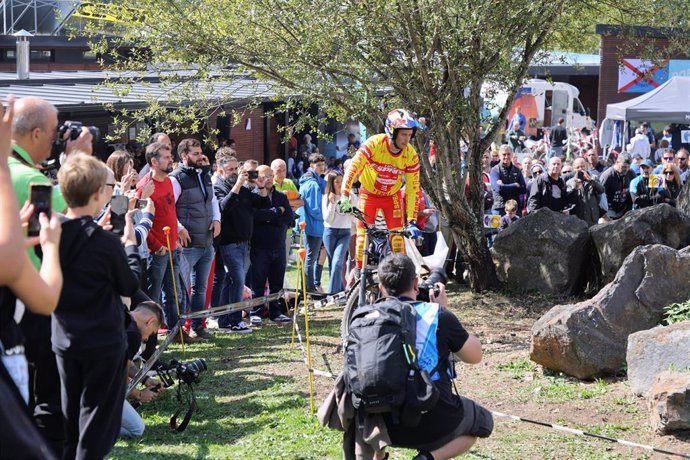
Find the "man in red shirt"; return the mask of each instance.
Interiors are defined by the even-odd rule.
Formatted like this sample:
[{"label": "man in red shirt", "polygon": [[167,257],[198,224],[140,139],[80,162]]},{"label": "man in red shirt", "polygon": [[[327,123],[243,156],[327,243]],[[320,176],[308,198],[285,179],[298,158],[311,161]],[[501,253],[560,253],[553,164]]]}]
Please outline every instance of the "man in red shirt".
[{"label": "man in red shirt", "polygon": [[[170,146],[160,142],[156,142],[149,145],[146,150],[146,161],[150,168],[150,172],[140,180],[137,186],[137,193],[148,181],[153,181],[155,185],[154,191],[150,198],[154,202],[156,211],[152,227],[147,238],[147,243],[149,251],[148,294],[152,299],[164,306],[165,322],[168,328],[172,329],[179,319],[175,299],[174,285],[170,267],[166,236],[163,230],[166,226],[170,228],[169,236],[172,252],[173,265],[175,274],[179,273],[179,256],[176,250],[178,238],[177,214],[172,182],[167,174],[173,170],[173,158]],[[178,290],[177,295],[180,296],[179,283],[176,283]],[[161,293],[165,295],[161,301]],[[189,341],[186,336],[185,342]]]}]

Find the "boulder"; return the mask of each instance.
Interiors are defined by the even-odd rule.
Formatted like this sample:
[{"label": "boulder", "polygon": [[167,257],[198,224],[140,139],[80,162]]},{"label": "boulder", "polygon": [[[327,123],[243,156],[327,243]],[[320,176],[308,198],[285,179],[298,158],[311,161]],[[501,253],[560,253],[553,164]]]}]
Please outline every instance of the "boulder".
[{"label": "boulder", "polygon": [[667,204],[658,205],[627,213],[623,218],[604,225],[593,226],[590,230],[591,238],[601,266],[601,273],[605,283],[612,280],[625,259],[636,247],[649,244],[661,244],[675,249],[679,249],[690,244],[690,216]]},{"label": "boulder", "polygon": [[650,421],[653,429],[662,434],[668,434],[675,431],[690,430],[690,372],[673,372],[665,371],[658,375],[650,391],[650,396],[648,400],[648,407],[650,411]]},{"label": "boulder", "polygon": [[661,326],[631,334],[628,338],[626,359],[628,380],[634,393],[639,396],[646,395],[659,373],[675,369],[690,369],[690,321],[686,321],[665,327]]},{"label": "boulder", "polygon": [[576,304],[556,305],[533,325],[530,358],[545,367],[583,379],[619,373],[625,363],[628,337],[631,333],[652,328],[660,323],[663,318],[663,309],[666,305],[687,300],[690,296],[690,285],[687,281],[687,274],[690,270],[690,253],[677,251],[663,245],[650,245],[637,248],[626,258],[615,279],[591,299]]},{"label": "boulder", "polygon": [[582,288],[582,267],[589,254],[589,238],[587,225],[584,221],[574,216],[570,216],[544,208],[536,211],[518,221],[499,233],[494,242],[491,251],[499,279],[513,289],[523,291],[537,291],[555,294],[573,294]]}]

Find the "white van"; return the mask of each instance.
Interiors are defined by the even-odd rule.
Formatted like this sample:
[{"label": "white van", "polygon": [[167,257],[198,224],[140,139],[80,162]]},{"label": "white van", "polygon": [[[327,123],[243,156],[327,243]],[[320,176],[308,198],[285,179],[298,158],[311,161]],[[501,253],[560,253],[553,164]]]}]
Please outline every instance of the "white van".
[{"label": "white van", "polygon": [[[537,129],[555,126],[559,118],[564,118],[566,127],[576,129],[586,127],[591,129],[592,123],[579,99],[579,90],[574,86],[567,83],[559,82],[552,83],[541,79],[531,79],[526,81],[524,85],[519,88],[507,116],[507,123],[509,123],[515,112],[515,106],[521,106],[521,113],[527,118],[526,135],[537,136]],[[492,83],[486,85],[485,94],[490,94],[490,102],[487,101],[487,108],[492,114],[497,115],[498,109],[504,106],[508,97],[505,91],[495,89]]]}]

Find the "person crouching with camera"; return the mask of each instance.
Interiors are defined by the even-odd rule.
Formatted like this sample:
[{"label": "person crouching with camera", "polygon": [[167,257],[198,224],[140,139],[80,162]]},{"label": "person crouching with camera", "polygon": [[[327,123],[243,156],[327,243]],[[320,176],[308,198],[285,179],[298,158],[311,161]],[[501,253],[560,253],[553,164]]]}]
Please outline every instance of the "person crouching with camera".
[{"label": "person crouching with camera", "polygon": [[[163,311],[160,305],[152,301],[145,301],[138,304],[126,317],[127,352],[128,366],[128,377],[133,378],[139,370],[133,362],[141,353],[142,346],[151,336],[156,334],[163,321]],[[144,422],[137,412],[134,406],[125,400],[123,408],[120,438],[131,439],[142,436],[145,428]],[[142,389],[134,388],[128,396],[137,406],[143,403],[149,403],[164,391],[162,383],[155,379],[147,376],[140,382],[146,387]]]},{"label": "person crouching with camera", "polygon": [[[439,399],[432,409],[422,414],[417,426],[411,427],[399,422],[389,412],[383,415],[392,446],[416,449],[420,451],[414,460],[439,460],[453,458],[470,449],[478,437],[488,437],[493,429],[493,420],[490,412],[470,399],[453,393],[449,374],[450,364],[447,360],[451,353],[464,362],[477,365],[482,359],[482,347],[478,339],[464,329],[457,317],[445,307],[447,301],[444,284],[438,283],[429,292],[431,303],[417,301],[419,284],[414,263],[407,255],[394,253],[385,258],[380,264],[378,270],[380,290],[385,297],[395,297],[405,302],[411,302],[417,314],[417,326],[416,330],[418,359],[421,368],[431,373],[431,378],[439,393]],[[373,457],[378,460],[386,458],[385,451],[378,451]],[[420,347],[420,337],[425,337],[424,347]],[[435,337],[429,336],[435,329]]]},{"label": "person crouching with camera", "polygon": [[120,296],[132,297],[140,286],[136,272],[141,269],[131,214],[128,218],[122,238],[100,227],[94,220],[94,216],[111,199],[114,176],[100,160],[84,154],[73,154],[57,173],[61,190],[68,207],[62,227],[60,257],[64,275],[63,291],[52,319],[52,347],[55,354],[61,382],[62,410],[65,428],[65,443],[63,459],[93,459],[104,458],[112,448],[119,434],[126,384],[126,370],[125,309]]}]

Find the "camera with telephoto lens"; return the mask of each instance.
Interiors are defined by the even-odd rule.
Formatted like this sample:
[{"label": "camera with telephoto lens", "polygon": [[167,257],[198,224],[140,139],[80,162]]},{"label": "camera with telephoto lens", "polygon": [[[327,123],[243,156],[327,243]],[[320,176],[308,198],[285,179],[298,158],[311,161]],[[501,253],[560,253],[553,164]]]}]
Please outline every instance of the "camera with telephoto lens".
[{"label": "camera with telephoto lens", "polygon": [[177,376],[179,380],[184,382],[188,384],[195,383],[199,381],[199,375],[203,372],[207,370],[207,366],[205,361],[202,357],[193,361],[186,363],[177,363],[176,370]]},{"label": "camera with telephoto lens", "polygon": [[[83,123],[76,121],[71,121],[67,120],[58,129],[58,140],[61,141],[64,139],[65,133],[69,133],[68,140],[76,140],[80,135],[82,131]],[[97,143],[100,138],[100,131],[98,127],[92,126],[87,126],[88,129],[92,136],[92,143]]]},{"label": "camera with telephoto lens", "polygon": [[437,297],[440,293],[440,289],[435,285],[438,283],[445,285],[448,280],[445,270],[442,268],[435,268],[427,278],[423,282],[418,285],[417,301],[430,302],[430,291],[434,291],[434,296]]},{"label": "camera with telephoto lens", "polygon": [[204,358],[200,358],[186,363],[172,359],[169,365],[160,364],[156,369],[157,372],[166,389],[174,384],[174,379],[172,375],[174,370],[176,377],[180,383],[185,383],[189,385],[193,383],[198,383],[200,374],[207,370],[207,366]]}]

